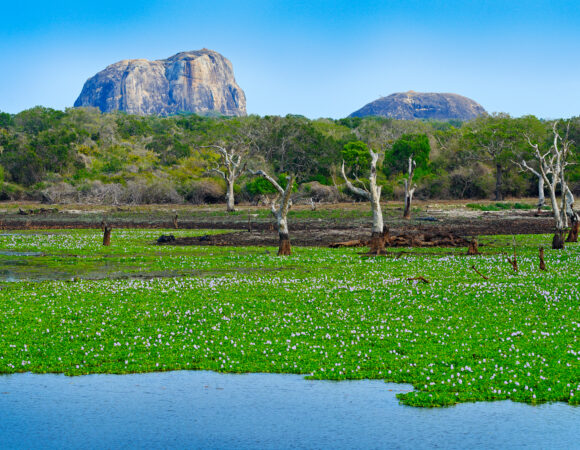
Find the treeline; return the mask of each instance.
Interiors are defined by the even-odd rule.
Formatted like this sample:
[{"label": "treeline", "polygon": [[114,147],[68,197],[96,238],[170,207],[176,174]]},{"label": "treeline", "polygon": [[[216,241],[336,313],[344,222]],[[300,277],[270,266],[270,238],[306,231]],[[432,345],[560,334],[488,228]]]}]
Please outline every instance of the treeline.
[{"label": "treeline", "polygon": [[[0,113],[0,200],[34,199],[50,202],[133,203],[159,203],[176,202],[210,203],[224,201],[227,185],[214,169],[223,169],[223,161],[215,146],[230,149],[242,158],[248,169],[264,169],[284,179],[283,173],[297,174],[297,190],[318,200],[329,201],[347,198],[340,172],[342,161],[346,163],[349,175],[364,184],[368,169],[369,148],[381,153],[379,181],[384,199],[401,198],[406,162],[411,154],[417,162],[414,181],[417,185],[415,196],[419,198],[494,198],[500,200],[507,196],[537,196],[537,183],[533,176],[520,170],[515,162],[532,158],[529,140],[546,148],[551,145],[551,123],[529,116],[518,118],[497,114],[467,122],[403,121],[383,118],[309,119],[299,116],[252,116],[237,118],[179,115],[168,117],[134,116],[121,113],[103,114],[92,108],[77,108],[60,111],[40,106],[17,114]],[[244,175],[235,186],[236,201],[254,201],[273,191],[271,185],[263,179]],[[580,117],[557,124],[574,142],[580,142]],[[569,173],[571,186],[577,194],[580,187],[580,166],[575,166]]]}]

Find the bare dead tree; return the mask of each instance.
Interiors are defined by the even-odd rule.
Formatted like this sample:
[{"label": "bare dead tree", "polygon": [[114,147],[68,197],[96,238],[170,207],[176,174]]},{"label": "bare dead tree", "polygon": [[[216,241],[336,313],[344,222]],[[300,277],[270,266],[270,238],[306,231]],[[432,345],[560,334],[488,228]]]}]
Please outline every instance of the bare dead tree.
[{"label": "bare dead tree", "polygon": [[528,171],[534,174],[538,179],[538,193],[537,214],[540,215],[543,206],[545,206],[544,178],[541,173],[536,170],[532,167],[524,160],[520,161],[522,162],[513,161],[520,169],[522,171]]},{"label": "bare dead tree", "polygon": [[[218,145],[202,146],[202,148],[214,148],[220,155],[220,163],[217,164],[217,167],[211,168],[210,171],[219,175],[226,181],[226,210],[229,212],[235,212],[235,207],[234,186],[236,181],[243,173],[245,169],[245,163],[242,164],[244,155],[244,152],[233,146],[228,148]],[[224,170],[219,169],[223,166]]]},{"label": "bare dead tree", "polygon": [[380,202],[381,186],[378,186],[376,181],[377,175],[377,169],[376,167],[379,155],[370,149],[371,158],[370,167],[369,186],[368,190],[366,187],[360,188],[353,185],[346,175],[343,161],[341,168],[341,172],[348,189],[352,192],[366,199],[370,200],[372,212],[372,224],[370,248],[370,253],[379,253],[384,252],[384,244],[383,229],[384,229],[382,212]]},{"label": "bare dead tree", "polygon": [[[573,142],[569,138],[569,123],[563,138],[557,128],[558,122],[554,122],[552,128],[554,136],[553,142],[548,151],[544,152],[540,149],[539,144],[532,142],[530,138],[526,136],[529,144],[533,149],[535,158],[539,166],[539,172],[549,190],[555,224],[555,232],[552,244],[552,249],[560,249],[564,248],[564,233],[568,225],[567,203],[566,196],[568,190],[565,174],[566,167],[571,163],[568,161],[571,151]],[[562,194],[559,203],[557,195],[558,186]],[[531,172],[531,169],[528,164],[522,165],[523,167]]]},{"label": "bare dead tree", "polygon": [[265,172],[261,170],[256,171],[251,171],[250,173],[255,176],[260,176],[269,181],[278,192],[278,197],[271,202],[271,211],[276,220],[278,229],[279,239],[279,246],[278,255],[291,255],[291,246],[289,238],[288,224],[287,219],[287,214],[291,206],[291,193],[296,176],[293,174],[287,176],[287,184],[285,188],[282,188],[278,182]]},{"label": "bare dead tree", "polygon": [[408,177],[404,179],[405,195],[405,204],[403,218],[406,219],[410,219],[411,215],[411,208],[413,195],[417,186],[412,184],[413,177],[417,161],[413,160],[413,155],[409,156],[408,171]]}]

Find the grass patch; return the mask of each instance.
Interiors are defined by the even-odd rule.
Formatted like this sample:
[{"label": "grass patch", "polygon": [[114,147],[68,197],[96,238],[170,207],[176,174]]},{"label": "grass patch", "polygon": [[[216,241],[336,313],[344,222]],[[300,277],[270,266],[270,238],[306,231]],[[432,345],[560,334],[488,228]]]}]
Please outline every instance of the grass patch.
[{"label": "grass patch", "polygon": [[[519,273],[514,273],[505,258],[512,253],[510,236],[487,237],[484,256],[464,257],[465,249],[412,249],[401,258],[360,258],[359,249],[295,248],[294,256],[281,258],[265,253],[264,248],[172,247],[154,245],[154,240],[164,230],[114,230],[111,248],[100,246],[101,232],[93,230],[12,233],[0,237],[2,250],[38,251],[58,265],[86,265],[104,259],[137,271],[176,271],[182,276],[171,278],[56,281],[0,283],[0,373],[31,372],[55,372],[76,375],[92,373],[127,373],[191,369],[202,369],[233,373],[250,372],[298,373],[316,379],[374,379],[413,384],[416,391],[398,395],[402,403],[415,406],[439,406],[469,401],[511,400],[530,403],[557,401],[580,404],[580,375],[578,334],[580,330],[580,249],[576,243],[561,251],[545,250],[549,272],[540,273],[537,268],[537,247],[549,244],[551,236],[517,236]],[[417,274],[429,279],[429,284],[406,281]],[[491,279],[485,281],[470,268],[474,265]],[[175,235],[193,235],[192,230],[170,230]]]},{"label": "grass patch", "polygon": [[[465,204],[468,208],[481,211],[492,211],[513,210],[511,209],[520,210],[532,210],[537,208],[537,206],[532,204],[517,202],[498,202],[494,203],[487,204],[477,203],[471,203]],[[547,206],[543,206],[541,210],[551,210],[551,208]]]}]

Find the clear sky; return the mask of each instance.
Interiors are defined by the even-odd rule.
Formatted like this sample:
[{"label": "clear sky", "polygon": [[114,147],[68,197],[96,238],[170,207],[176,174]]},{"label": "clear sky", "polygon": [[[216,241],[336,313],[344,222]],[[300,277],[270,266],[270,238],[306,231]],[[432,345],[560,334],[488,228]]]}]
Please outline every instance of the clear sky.
[{"label": "clear sky", "polygon": [[237,82],[246,93],[248,113],[285,115],[291,113],[310,117],[344,117],[376,98],[400,91],[454,92],[474,99],[490,112],[506,112],[516,116],[531,114],[544,118],[580,116],[580,0],[521,0],[439,1],[399,0],[394,1],[252,0],[157,1],[153,0],[31,1],[23,2],[0,0],[0,111],[14,113],[38,105],[61,109],[72,106],[87,79],[110,64],[123,59],[163,59],[181,51],[209,48],[218,51],[232,61]]}]

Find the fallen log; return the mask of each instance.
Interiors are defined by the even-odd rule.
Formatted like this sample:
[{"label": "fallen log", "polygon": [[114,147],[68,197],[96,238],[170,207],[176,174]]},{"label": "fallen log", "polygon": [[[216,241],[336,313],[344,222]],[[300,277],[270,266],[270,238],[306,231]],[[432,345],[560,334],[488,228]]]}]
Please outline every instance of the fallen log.
[{"label": "fallen log", "polygon": [[329,244],[329,248],[354,247],[360,247],[367,246],[368,242],[367,241],[357,240],[349,240],[351,241],[347,241],[334,243]]},{"label": "fallen log", "polygon": [[426,284],[428,284],[431,282],[422,276],[415,276],[417,277],[407,278],[407,281],[420,281]]},{"label": "fallen log", "polygon": [[479,271],[478,271],[474,265],[472,265],[471,268],[473,270],[484,279],[486,280],[490,280],[488,279],[490,278],[484,275]]}]

